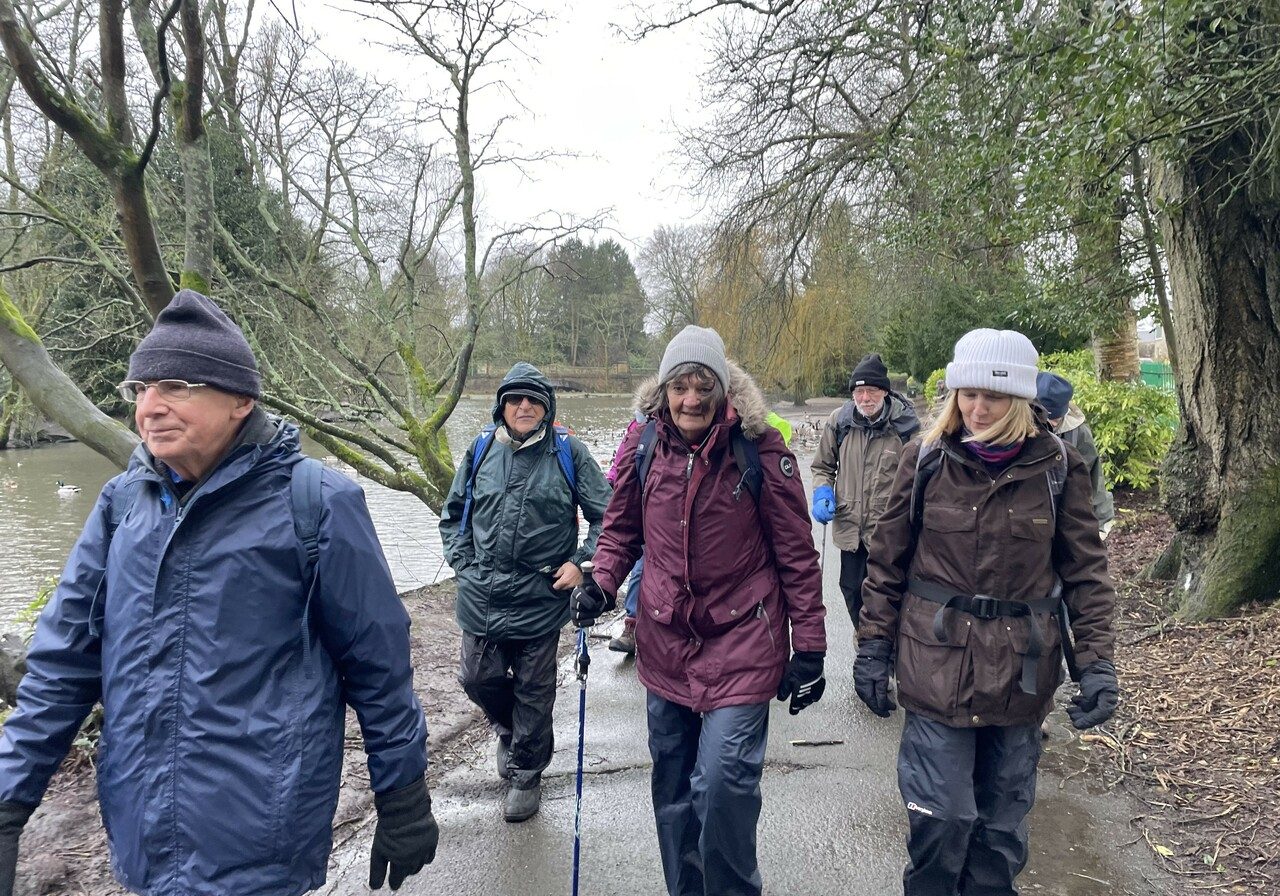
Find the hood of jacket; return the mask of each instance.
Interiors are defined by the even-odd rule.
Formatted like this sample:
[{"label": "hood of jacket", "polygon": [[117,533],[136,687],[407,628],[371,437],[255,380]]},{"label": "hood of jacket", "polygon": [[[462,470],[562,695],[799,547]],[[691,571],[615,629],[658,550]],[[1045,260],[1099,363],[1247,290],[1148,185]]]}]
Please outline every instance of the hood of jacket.
[{"label": "hood of jacket", "polygon": [[[727,401],[735,410],[741,423],[742,432],[749,440],[756,441],[770,426],[767,419],[769,410],[768,402],[752,376],[733,361],[728,361],[729,381]],[[664,387],[655,375],[644,380],[635,390],[634,411],[647,417],[661,417],[669,419],[668,406]]]},{"label": "hood of jacket", "polygon": [[498,425],[504,425],[502,401],[504,394],[514,389],[521,388],[537,392],[545,396],[548,411],[540,427],[550,425],[555,421],[557,414],[555,389],[551,382],[540,370],[530,363],[521,361],[513,365],[504,377],[497,390],[491,412],[493,422]]},{"label": "hood of jacket", "polygon": [[1085,421],[1085,416],[1078,406],[1073,402],[1071,402],[1060,426],[1056,430],[1060,436],[1079,428]]},{"label": "hood of jacket", "polygon": [[[181,500],[184,504],[198,492],[202,493],[222,486],[240,477],[250,470],[268,465],[289,466],[296,462],[301,450],[300,428],[282,418],[269,414],[259,406],[255,406],[245,421],[228,451],[196,484]],[[169,478],[169,468],[160,460],[154,457],[144,442],[135,447],[126,471],[131,476],[151,474],[166,482]]]},{"label": "hood of jacket", "polygon": [[903,442],[909,440],[920,428],[920,422],[913,403],[908,399],[891,390],[884,401],[888,412],[875,421],[870,421],[857,411],[854,401],[846,401],[840,410],[836,421],[839,426],[851,426],[871,430],[890,427],[897,433]]}]

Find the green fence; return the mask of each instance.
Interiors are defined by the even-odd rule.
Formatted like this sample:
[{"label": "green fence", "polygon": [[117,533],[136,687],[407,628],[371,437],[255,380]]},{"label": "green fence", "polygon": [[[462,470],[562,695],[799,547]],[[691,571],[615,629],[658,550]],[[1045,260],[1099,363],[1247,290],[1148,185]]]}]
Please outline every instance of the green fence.
[{"label": "green fence", "polygon": [[1172,369],[1167,363],[1151,360],[1140,360],[1140,373],[1142,382],[1147,385],[1168,391],[1173,391],[1175,387]]}]

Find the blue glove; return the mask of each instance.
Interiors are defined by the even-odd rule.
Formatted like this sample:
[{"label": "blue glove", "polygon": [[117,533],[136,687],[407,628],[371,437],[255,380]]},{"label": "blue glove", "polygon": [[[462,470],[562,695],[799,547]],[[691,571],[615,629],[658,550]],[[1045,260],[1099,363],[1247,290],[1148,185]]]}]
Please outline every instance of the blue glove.
[{"label": "blue glove", "polygon": [[833,490],[830,486],[823,485],[816,488],[813,493],[811,513],[814,519],[820,523],[827,524],[834,519],[836,508],[835,496]]}]

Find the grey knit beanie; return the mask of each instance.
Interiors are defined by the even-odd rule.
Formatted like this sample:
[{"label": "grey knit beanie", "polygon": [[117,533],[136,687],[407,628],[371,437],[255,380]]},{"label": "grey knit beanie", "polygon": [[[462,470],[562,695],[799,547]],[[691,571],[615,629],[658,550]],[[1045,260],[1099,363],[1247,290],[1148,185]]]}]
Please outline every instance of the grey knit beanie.
[{"label": "grey knit beanie", "polygon": [[728,367],[723,340],[714,329],[701,327],[690,324],[671,339],[665,350],[659,366],[658,378],[660,384],[665,384],[673,370],[683,363],[692,362],[705,366],[714,374],[723,389],[727,392],[729,388]]},{"label": "grey knit beanie", "polygon": [[261,379],[253,353],[242,331],[211,299],[193,290],[182,289],[158,315],[151,331],[140,343],[130,357],[128,379],[146,382],[162,379],[181,379],[194,383],[204,383],[230,393],[259,398],[261,393]]},{"label": "grey knit beanie", "polygon": [[1036,399],[1037,350],[1026,336],[1016,331],[982,328],[969,331],[957,341],[954,351],[954,359],[947,365],[945,383],[948,389],[975,388],[1031,400]]}]

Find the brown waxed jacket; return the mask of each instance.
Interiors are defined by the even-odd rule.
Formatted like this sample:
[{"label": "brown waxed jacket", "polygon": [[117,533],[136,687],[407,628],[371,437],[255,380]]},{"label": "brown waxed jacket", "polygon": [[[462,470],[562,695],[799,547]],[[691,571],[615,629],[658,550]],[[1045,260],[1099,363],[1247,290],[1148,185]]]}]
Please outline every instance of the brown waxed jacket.
[{"label": "brown waxed jacket", "polygon": [[1056,617],[1045,612],[1034,615],[1043,648],[1036,675],[1038,693],[1030,695],[1020,689],[1023,658],[1029,650],[1031,616],[982,619],[952,608],[944,613],[945,644],[936,639],[934,622],[941,605],[910,593],[907,581],[926,578],[966,595],[986,595],[1006,600],[1027,601],[1050,597],[1058,576],[1069,612],[1078,665],[1113,659],[1112,617],[1116,598],[1092,506],[1089,472],[1077,452],[1068,446],[1068,473],[1055,518],[1048,474],[1061,461],[1056,440],[1042,433],[1029,440],[1010,465],[994,476],[952,435],[942,441],[942,464],[926,486],[918,546],[912,551],[910,507],[920,441],[906,445],[888,504],[872,537],[859,636],[897,641],[896,669],[900,701],[908,709],[953,727],[1038,724],[1051,709],[1053,693],[1062,680],[1061,641]]}]

